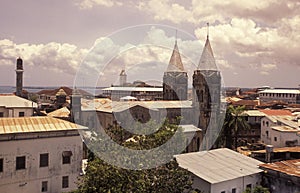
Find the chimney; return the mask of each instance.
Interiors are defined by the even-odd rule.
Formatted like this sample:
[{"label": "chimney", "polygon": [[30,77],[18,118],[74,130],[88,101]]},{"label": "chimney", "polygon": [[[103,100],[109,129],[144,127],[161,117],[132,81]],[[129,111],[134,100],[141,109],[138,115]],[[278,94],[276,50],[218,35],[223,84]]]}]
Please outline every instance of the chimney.
[{"label": "chimney", "polygon": [[270,163],[272,159],[273,147],[273,145],[266,145],[266,156],[265,161],[268,163]]}]

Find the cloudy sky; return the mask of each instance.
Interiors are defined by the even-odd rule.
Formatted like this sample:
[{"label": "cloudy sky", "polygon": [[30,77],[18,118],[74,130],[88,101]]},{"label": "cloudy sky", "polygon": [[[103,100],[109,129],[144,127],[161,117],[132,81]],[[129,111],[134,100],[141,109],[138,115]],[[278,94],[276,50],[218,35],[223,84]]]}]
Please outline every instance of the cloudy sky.
[{"label": "cloudy sky", "polygon": [[31,0],[18,1],[14,0],[1,0],[0,17],[0,85],[15,85],[15,62],[18,56],[24,60],[24,86],[58,86],[65,85],[72,86],[75,82],[87,86],[106,86],[117,82],[117,76],[123,68],[127,71],[129,80],[161,81],[162,74],[169,60],[175,40],[176,29],[179,50],[182,52],[184,64],[190,76],[198,64],[207,33],[206,23],[210,22],[209,35],[216,60],[226,86],[254,87],[267,85],[277,87],[297,87],[300,82],[300,0],[222,0],[187,0],[183,1],[175,0],[122,1],[114,0],[53,0],[49,1]]}]

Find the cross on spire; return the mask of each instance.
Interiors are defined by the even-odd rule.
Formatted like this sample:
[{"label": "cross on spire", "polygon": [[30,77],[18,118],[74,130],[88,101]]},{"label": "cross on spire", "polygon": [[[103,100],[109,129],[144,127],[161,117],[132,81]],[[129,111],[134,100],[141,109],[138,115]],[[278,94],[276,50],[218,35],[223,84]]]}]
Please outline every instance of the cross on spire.
[{"label": "cross on spire", "polygon": [[207,39],[209,39],[209,22],[207,22]]}]

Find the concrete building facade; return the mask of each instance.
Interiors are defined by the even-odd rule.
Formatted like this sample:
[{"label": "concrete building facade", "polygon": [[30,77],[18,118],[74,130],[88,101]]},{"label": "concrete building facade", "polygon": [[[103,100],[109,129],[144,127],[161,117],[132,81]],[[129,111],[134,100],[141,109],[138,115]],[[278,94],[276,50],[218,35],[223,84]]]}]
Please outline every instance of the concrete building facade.
[{"label": "concrete building facade", "polygon": [[86,129],[86,127],[80,126],[63,120],[47,117],[25,117],[21,118],[0,118],[0,187],[1,193],[22,192],[22,193],[43,192],[53,193],[62,192],[68,192],[77,188],[77,184],[81,171],[81,165],[83,153],[83,144],[77,129]]}]

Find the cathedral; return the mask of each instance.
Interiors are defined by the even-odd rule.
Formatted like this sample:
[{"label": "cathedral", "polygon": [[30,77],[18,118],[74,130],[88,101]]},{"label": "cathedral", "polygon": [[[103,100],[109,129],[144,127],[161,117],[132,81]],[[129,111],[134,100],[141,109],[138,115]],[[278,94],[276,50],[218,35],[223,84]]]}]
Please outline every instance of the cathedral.
[{"label": "cathedral", "polygon": [[[198,66],[194,71],[192,79],[193,92],[192,99],[193,123],[197,127],[201,128],[205,137],[207,147],[211,147],[212,139],[219,133],[218,131],[220,127],[219,122],[221,100],[220,102],[221,94],[221,76],[216,64],[214,56],[209,40],[209,36],[208,34]],[[163,77],[163,100],[174,101],[178,100],[180,101],[187,100],[188,80],[187,73],[184,68],[176,41],[169,63],[168,67]]]}]

